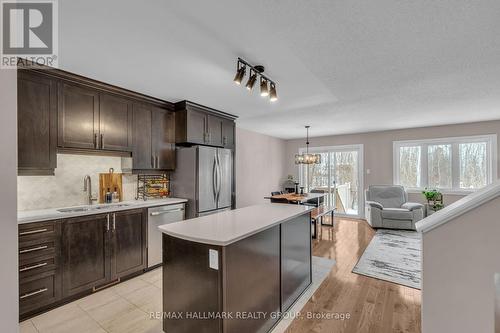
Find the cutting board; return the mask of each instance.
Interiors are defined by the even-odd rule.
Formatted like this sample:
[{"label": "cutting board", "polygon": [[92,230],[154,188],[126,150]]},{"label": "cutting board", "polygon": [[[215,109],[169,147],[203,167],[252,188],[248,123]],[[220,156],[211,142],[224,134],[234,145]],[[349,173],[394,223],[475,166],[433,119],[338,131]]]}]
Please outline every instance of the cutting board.
[{"label": "cutting board", "polygon": [[109,173],[99,173],[99,202],[104,204],[105,200],[105,195],[108,187],[112,193],[116,187],[119,197],[120,201],[124,200],[123,199],[122,182],[122,173],[115,173],[111,168]]}]

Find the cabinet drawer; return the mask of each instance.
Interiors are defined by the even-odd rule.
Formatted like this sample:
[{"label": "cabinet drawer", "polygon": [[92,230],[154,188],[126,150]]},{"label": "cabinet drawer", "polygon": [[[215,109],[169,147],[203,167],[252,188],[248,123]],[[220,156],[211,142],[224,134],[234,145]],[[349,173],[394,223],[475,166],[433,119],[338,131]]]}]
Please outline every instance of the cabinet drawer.
[{"label": "cabinet drawer", "polygon": [[19,243],[29,242],[34,241],[40,239],[48,238],[52,238],[56,236],[56,221],[51,221],[47,222],[40,222],[25,224],[19,226]]},{"label": "cabinet drawer", "polygon": [[19,253],[19,258],[20,264],[31,259],[36,258],[43,256],[48,256],[55,257],[56,253],[55,244],[56,240],[49,240],[47,241],[28,245],[20,244]]},{"label": "cabinet drawer", "polygon": [[19,278],[21,283],[28,277],[36,275],[44,272],[56,270],[57,266],[56,257],[50,256],[48,257],[40,257],[22,262],[20,262],[19,267]]},{"label": "cabinet drawer", "polygon": [[57,277],[55,271],[41,273],[42,274],[25,279],[20,285],[19,290],[19,299],[20,313],[21,315],[37,309],[54,302],[60,298],[60,292],[58,289]]}]

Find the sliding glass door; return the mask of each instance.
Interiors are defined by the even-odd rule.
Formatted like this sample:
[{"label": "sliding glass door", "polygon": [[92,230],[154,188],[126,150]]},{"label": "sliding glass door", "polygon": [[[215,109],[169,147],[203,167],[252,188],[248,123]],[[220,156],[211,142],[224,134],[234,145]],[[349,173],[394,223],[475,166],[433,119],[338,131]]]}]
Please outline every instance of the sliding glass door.
[{"label": "sliding glass door", "polygon": [[[301,165],[300,176],[301,185],[305,187],[309,192],[313,191],[323,191],[328,193],[327,200],[327,204],[337,208],[337,214],[346,216],[361,217],[364,211],[363,209],[362,176],[363,145],[353,145],[351,146],[317,147],[308,149],[312,152],[321,154],[322,160],[322,164],[305,165]],[[300,153],[303,152],[301,148]]]}]

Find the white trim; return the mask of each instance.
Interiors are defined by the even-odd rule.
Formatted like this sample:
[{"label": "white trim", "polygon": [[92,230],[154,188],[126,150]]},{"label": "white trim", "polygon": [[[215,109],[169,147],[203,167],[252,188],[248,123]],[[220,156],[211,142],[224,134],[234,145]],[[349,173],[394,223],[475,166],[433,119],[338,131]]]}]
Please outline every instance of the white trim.
[{"label": "white trim", "polygon": [[[335,215],[343,217],[350,217],[355,218],[364,219],[365,217],[364,179],[364,144],[353,144],[351,145],[327,146],[321,146],[309,147],[308,150],[313,153],[328,152],[358,151],[358,179],[359,183],[358,194],[358,214],[356,215],[343,214],[339,213]],[[299,180],[300,184],[306,185],[304,179],[302,170],[299,169]],[[307,147],[300,147],[298,151],[300,154],[305,153]]]},{"label": "white trim", "polygon": [[421,154],[420,187],[407,189],[411,192],[421,191],[428,186],[428,177],[427,172],[428,168],[427,157],[427,148],[429,145],[442,144],[448,144],[452,146],[452,188],[439,189],[444,193],[449,194],[465,194],[477,191],[477,189],[464,189],[460,188],[456,185],[459,175],[459,162],[457,149],[459,144],[463,143],[486,142],[487,146],[488,169],[487,172],[487,184],[490,184],[498,178],[498,162],[497,139],[497,134],[487,134],[485,135],[467,136],[443,138],[425,139],[398,141],[393,141],[393,184],[400,184],[400,170],[399,155],[401,147],[421,147]]},{"label": "white trim", "polygon": [[425,233],[434,229],[484,204],[500,196],[500,181],[498,180],[493,183],[461,199],[426,218],[416,223],[416,229],[420,232]]}]

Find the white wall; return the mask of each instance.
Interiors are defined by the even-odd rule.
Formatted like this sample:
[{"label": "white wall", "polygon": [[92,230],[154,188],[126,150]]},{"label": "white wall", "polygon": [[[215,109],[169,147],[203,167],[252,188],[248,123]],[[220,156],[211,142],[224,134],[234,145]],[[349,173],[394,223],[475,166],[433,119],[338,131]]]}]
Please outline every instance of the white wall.
[{"label": "white wall", "polygon": [[0,332],[17,332],[18,328],[18,256],[16,196],[17,151],[17,74],[15,70],[0,69],[0,99],[1,103],[0,122],[0,153],[1,157],[0,162],[1,177],[0,186],[0,242],[1,246],[0,255]]},{"label": "white wall", "polygon": [[286,148],[285,141],[280,139],[246,130],[236,127],[236,156],[235,160],[236,176],[236,206],[239,208],[255,204],[266,203],[264,196],[269,196],[272,191],[281,190],[283,182],[286,178]]},{"label": "white wall", "polygon": [[[99,173],[107,173],[111,167],[117,173],[121,172],[121,157],[109,156],[75,155],[69,154],[57,154],[57,166],[54,176],[18,176],[18,210],[28,210],[72,206],[86,204],[86,195],[83,191],[83,180],[86,174],[91,176],[93,196],[97,198],[99,190]],[[137,175],[125,174],[122,176],[123,188],[123,200],[131,200],[135,199],[137,183]]]},{"label": "white wall", "polygon": [[422,327],[424,333],[445,332],[465,333],[474,332],[494,332],[494,305],[495,295],[494,274],[500,271],[500,226],[498,212],[500,205],[500,197],[497,198],[461,216],[423,234],[423,252]]}]

